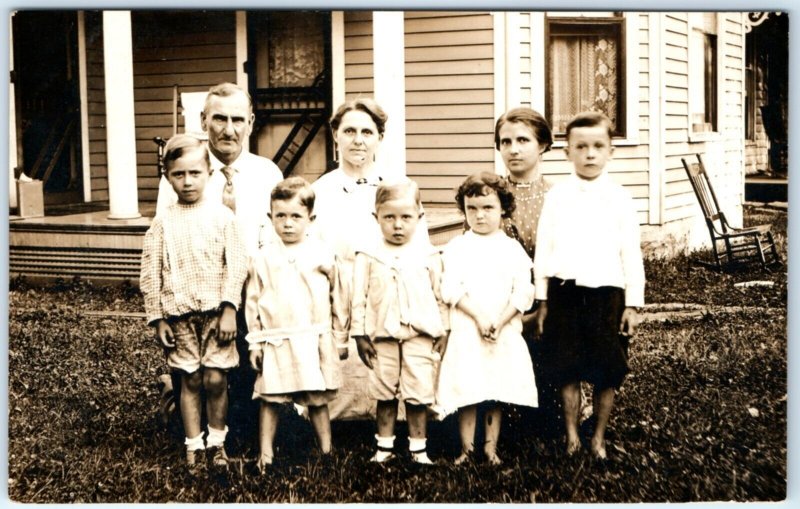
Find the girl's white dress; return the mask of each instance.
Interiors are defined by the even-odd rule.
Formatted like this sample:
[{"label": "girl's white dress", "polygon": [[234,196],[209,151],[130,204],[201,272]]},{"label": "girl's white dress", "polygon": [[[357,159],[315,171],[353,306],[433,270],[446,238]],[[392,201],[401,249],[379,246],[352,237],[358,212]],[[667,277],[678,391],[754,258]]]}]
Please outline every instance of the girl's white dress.
[{"label": "girl's white dress", "polygon": [[531,358],[522,334],[521,315],[516,315],[500,331],[496,342],[489,342],[482,338],[473,319],[455,306],[464,295],[468,295],[472,303],[491,317],[499,316],[509,303],[522,313],[533,304],[534,288],[531,279],[532,262],[518,242],[501,231],[488,235],[481,235],[468,231],[447,243],[443,252],[444,269],[441,288],[443,301],[451,305],[450,322],[451,330],[447,347],[440,369],[436,393],[437,405],[442,413],[450,413],[461,407],[487,401],[496,401],[528,406],[538,406],[537,390]]},{"label": "girl's white dress", "polygon": [[260,348],[263,353],[263,366],[255,381],[254,393],[267,395],[288,394],[303,391],[322,391],[336,389],[340,386],[339,362],[333,331],[340,323],[339,317],[333,318],[331,301],[338,299],[335,288],[336,270],[332,250],[311,236],[295,247],[288,249],[276,235],[250,262],[246,296],[247,339],[251,349]]}]

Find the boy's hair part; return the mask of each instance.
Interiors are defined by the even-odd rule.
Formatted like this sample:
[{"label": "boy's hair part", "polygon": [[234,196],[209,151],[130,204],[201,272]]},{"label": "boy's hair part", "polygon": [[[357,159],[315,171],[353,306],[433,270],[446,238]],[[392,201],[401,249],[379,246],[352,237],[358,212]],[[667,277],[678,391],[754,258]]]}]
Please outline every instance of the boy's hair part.
[{"label": "boy's hair part", "polygon": [[339,106],[334,114],[331,118],[329,123],[333,131],[337,131],[343,117],[348,111],[361,111],[368,114],[376,125],[379,135],[384,135],[386,123],[388,120],[388,115],[374,99],[365,97],[366,98],[359,98],[346,102]]},{"label": "boy's hair part", "polygon": [[406,178],[398,182],[391,184],[382,183],[377,187],[375,202],[375,211],[377,212],[380,206],[386,202],[392,200],[407,197],[413,199],[418,210],[421,209],[421,200],[419,187],[415,181]]},{"label": "boy's hair part", "polygon": [[614,125],[612,121],[603,113],[594,111],[587,111],[576,114],[567,125],[565,136],[567,141],[569,141],[570,131],[575,128],[603,126],[606,127],[609,139],[609,140],[613,139]]},{"label": "boy's hair part", "polygon": [[224,97],[228,97],[240,93],[245,95],[248,98],[249,110],[252,114],[253,103],[252,98],[247,90],[233,83],[225,82],[214,86],[209,89],[208,94],[204,103],[203,113],[207,114],[213,96]]},{"label": "boy's hair part", "polygon": [[280,181],[273,189],[270,195],[270,204],[275,201],[289,201],[297,197],[302,205],[307,209],[309,213],[313,212],[315,201],[315,194],[309,183],[303,177],[295,176]]},{"label": "boy's hair part", "polygon": [[203,159],[208,170],[211,168],[209,155],[204,142],[196,137],[186,134],[176,134],[168,140],[165,146],[163,158],[164,168],[164,174],[167,175],[175,162],[182,157],[188,152],[192,150],[201,149],[204,155]]},{"label": "boy's hair part", "polygon": [[465,214],[465,197],[487,196],[493,193],[497,194],[503,211],[502,218],[510,217],[516,206],[514,196],[508,187],[507,181],[494,173],[486,172],[480,172],[470,175],[459,187],[456,194],[456,202],[460,211]]},{"label": "boy's hair part", "polygon": [[545,149],[541,153],[549,151],[553,143],[552,129],[546,119],[538,112],[530,108],[524,107],[517,107],[509,110],[500,116],[497,121],[495,126],[494,137],[496,150],[500,150],[500,130],[505,123],[521,123],[527,126],[531,130],[539,145]]}]

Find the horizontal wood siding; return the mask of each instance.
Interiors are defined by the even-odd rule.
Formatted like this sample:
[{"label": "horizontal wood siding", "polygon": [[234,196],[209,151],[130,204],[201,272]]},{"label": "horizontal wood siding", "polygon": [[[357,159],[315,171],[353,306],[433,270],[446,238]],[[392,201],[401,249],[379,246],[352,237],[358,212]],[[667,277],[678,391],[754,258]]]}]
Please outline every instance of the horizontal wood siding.
[{"label": "horizontal wood siding", "polygon": [[89,133],[90,179],[91,201],[103,201],[108,200],[108,186],[106,160],[105,101],[102,14],[97,11],[87,11],[85,15],[87,64],[87,100]]},{"label": "horizontal wood siding", "polygon": [[467,175],[480,170],[493,171],[494,158],[493,139],[494,116],[493,69],[493,22],[491,14],[478,12],[442,12],[405,12],[406,140],[407,175],[419,183],[425,203],[452,204],[455,189]]},{"label": "horizontal wood siding", "polygon": [[351,100],[359,97],[370,96],[374,95],[373,63],[372,11],[344,11],[344,31],[345,95],[346,100]]},{"label": "horizontal wood siding", "polygon": [[[532,80],[531,29],[531,12],[521,12],[519,15],[520,33],[519,38],[520,42],[519,46],[520,58],[520,106],[531,107],[532,101]],[[544,34],[533,34],[533,36],[544,37]]]},{"label": "horizontal wood siding", "polygon": [[[132,11],[133,42],[134,91],[136,123],[138,188],[140,201],[154,201],[157,196],[158,183],[156,165],[156,146],[152,139],[156,136],[167,138],[173,134],[173,86],[177,84],[179,93],[205,91],[215,84],[236,81],[235,46],[235,13],[231,11],[208,12],[194,11],[190,13],[170,11]],[[183,131],[183,116],[178,111],[178,133]]]},{"label": "horizontal wood siding", "polygon": [[688,183],[680,158],[689,156],[688,132],[689,96],[688,86],[689,80],[688,74],[689,48],[688,43],[689,26],[687,13],[667,13],[663,19],[663,35],[665,39],[664,63],[665,80],[664,117],[663,121],[665,137],[663,144],[666,179],[663,192],[664,200],[665,222],[690,217],[693,213],[692,207],[696,202],[691,187],[685,187]]},{"label": "horizontal wood siding", "polygon": [[703,155],[716,193],[723,209],[736,223],[740,216],[743,199],[743,141],[744,119],[743,113],[744,45],[744,32],[741,13],[718,12],[718,76],[720,84],[718,100],[718,133],[713,137],[699,141],[690,137],[689,126],[689,71],[689,32],[691,28],[688,13],[669,13],[665,15],[664,34],[667,49],[664,62],[666,79],[665,116],[663,120],[665,129],[664,151],[665,155],[664,221],[668,222],[698,216],[699,206],[686,176],[681,161],[682,157],[692,160],[698,152]]}]

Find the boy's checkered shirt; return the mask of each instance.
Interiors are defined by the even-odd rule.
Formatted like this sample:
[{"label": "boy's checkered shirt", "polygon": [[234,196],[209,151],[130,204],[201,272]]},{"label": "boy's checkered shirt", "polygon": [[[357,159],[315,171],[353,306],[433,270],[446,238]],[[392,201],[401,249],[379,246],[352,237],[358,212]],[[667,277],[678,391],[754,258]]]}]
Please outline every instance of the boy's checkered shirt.
[{"label": "boy's checkered shirt", "polygon": [[191,312],[202,312],[216,309],[224,302],[228,302],[239,308],[247,267],[247,257],[243,240],[233,214],[227,207],[212,201],[202,201],[188,205],[177,203],[169,207],[164,214],[157,216],[145,236],[142,260],[141,283],[148,323],[171,316],[178,316]]}]

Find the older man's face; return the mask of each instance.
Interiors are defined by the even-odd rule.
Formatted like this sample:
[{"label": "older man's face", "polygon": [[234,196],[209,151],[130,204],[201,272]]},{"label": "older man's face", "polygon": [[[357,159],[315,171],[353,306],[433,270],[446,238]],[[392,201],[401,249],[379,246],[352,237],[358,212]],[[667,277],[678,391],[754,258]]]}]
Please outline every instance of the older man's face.
[{"label": "older man's face", "polygon": [[203,129],[207,132],[210,150],[222,163],[229,164],[236,160],[242,150],[242,145],[246,137],[250,135],[254,116],[250,111],[248,99],[243,93],[238,93],[225,97],[212,95],[208,110],[201,115]]}]

